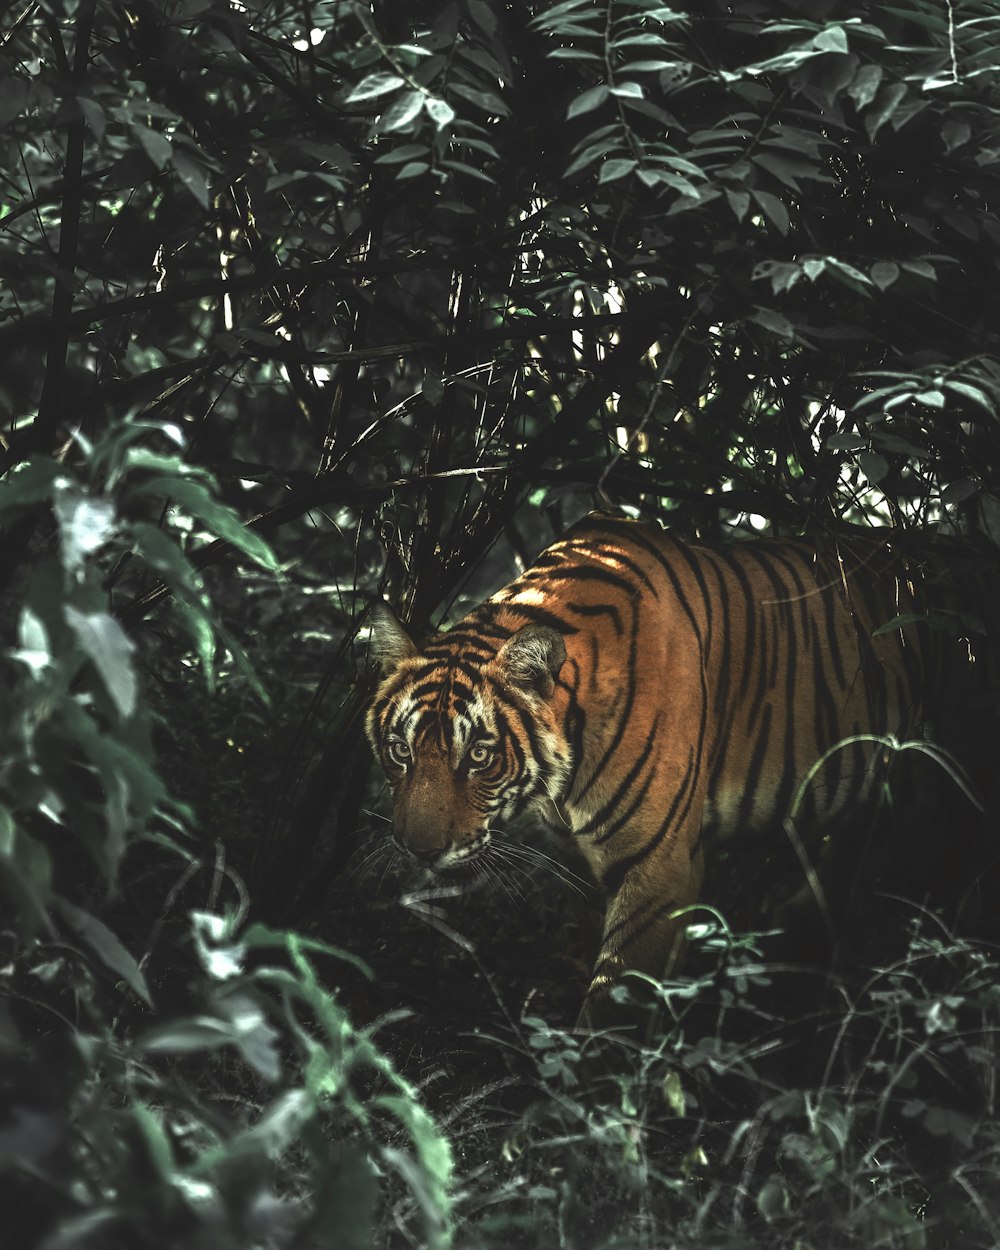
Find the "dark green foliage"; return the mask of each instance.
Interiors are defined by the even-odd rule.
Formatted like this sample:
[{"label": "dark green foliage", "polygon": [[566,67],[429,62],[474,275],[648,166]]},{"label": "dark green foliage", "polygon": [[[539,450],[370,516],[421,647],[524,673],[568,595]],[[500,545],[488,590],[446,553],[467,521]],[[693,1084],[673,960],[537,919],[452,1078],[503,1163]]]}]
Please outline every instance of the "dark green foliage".
[{"label": "dark green foliage", "polygon": [[[17,1246],[726,1246],[997,1246],[994,956],[973,943],[923,937],[796,1023],[797,990],[749,953],[663,992],[674,1024],[626,1067],[612,1112],[579,1105],[574,1078],[581,1046],[542,1017],[571,1018],[579,960],[559,964],[564,924],[550,885],[504,882],[525,913],[501,896],[491,957],[524,955],[525,985],[543,999],[498,1021],[495,996],[420,939],[454,932],[439,900],[410,896],[403,917],[376,895],[352,913],[343,888],[369,795],[354,637],[367,598],[386,592],[417,631],[498,585],[566,523],[594,504],[622,504],[697,536],[745,528],[812,533],[844,520],[1000,534],[1000,142],[1000,18],[990,0],[714,2],[672,7],[649,0],[333,0],[309,5],[221,0],[44,0],[0,15],[0,930],[0,1178],[5,1238]],[[429,987],[446,998],[448,1027],[397,1019],[374,1040],[375,1024]],[[370,983],[343,952],[380,965]]]},{"label": "dark green foliage", "polygon": [[[759,942],[703,926],[696,961],[704,971],[655,989],[659,1039],[636,1056],[615,1049],[601,1104],[577,1101],[565,1078],[579,1063],[579,1044],[535,1018],[523,1021],[522,1044],[535,1053],[539,1077],[557,1095],[532,1107],[508,1143],[524,1179],[521,1194],[509,1196],[505,1214],[508,1229],[531,1207],[533,1235],[514,1245],[769,1247],[874,1245],[912,1247],[993,1245],[988,1213],[997,1210],[1000,1142],[989,1085],[996,1054],[991,1034],[998,1004],[995,960],[949,939],[923,937],[916,927],[903,959],[875,970],[853,992],[845,983],[825,987],[790,968],[761,961]],[[788,1023],[781,1005],[791,993],[805,1009],[797,1023]],[[488,1227],[495,1236],[504,1219],[492,1216]]]}]

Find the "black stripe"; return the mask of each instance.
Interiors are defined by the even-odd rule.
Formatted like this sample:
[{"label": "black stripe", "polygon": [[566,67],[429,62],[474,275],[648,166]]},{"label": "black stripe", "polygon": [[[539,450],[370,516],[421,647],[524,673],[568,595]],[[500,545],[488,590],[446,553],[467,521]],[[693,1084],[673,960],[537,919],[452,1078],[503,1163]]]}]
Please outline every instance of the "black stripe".
[{"label": "black stripe", "polygon": [[603,583],[616,589],[630,599],[636,594],[635,583],[626,577],[608,568],[588,562],[567,564],[560,560],[558,564],[542,570],[536,563],[516,584],[533,584],[540,581],[547,586],[563,582]]},{"label": "black stripe", "polygon": [[620,706],[619,713],[614,731],[608,737],[608,744],[601,757],[592,768],[589,776],[584,782],[574,801],[581,802],[592,786],[602,775],[612,756],[620,744],[622,736],[631,716],[636,694],[636,662],[638,635],[638,612],[633,604],[633,617],[629,643],[626,695]]},{"label": "black stripe", "polygon": [[[590,816],[584,825],[574,831],[577,836],[584,836],[605,823],[618,805],[624,798],[645,765],[653,749],[656,732],[662,715],[658,712],[648,735],[645,746],[626,775],[618,785],[612,796],[605,802],[603,806]],[[609,834],[596,839],[598,843],[605,840]]]},{"label": "black stripe", "polygon": [[590,605],[567,602],[563,606],[574,614],[585,617],[595,617],[603,615],[610,617],[614,630],[619,636],[624,632],[624,628],[621,613],[616,606],[609,604],[598,604]]},{"label": "black stripe", "polygon": [[616,894],[629,871],[644,861],[657,849],[671,829],[681,830],[690,811],[695,791],[695,781],[700,762],[697,758],[695,748],[689,749],[689,760],[685,775],[664,820],[653,836],[637,851],[616,861],[603,873],[602,884],[610,895]]},{"label": "black stripe", "polygon": [[673,898],[665,902],[654,898],[645,900],[641,906],[613,926],[603,936],[602,947],[608,950],[608,954],[596,961],[594,971],[595,976],[602,967],[615,961],[623,950],[632,945],[678,908],[677,902]]}]

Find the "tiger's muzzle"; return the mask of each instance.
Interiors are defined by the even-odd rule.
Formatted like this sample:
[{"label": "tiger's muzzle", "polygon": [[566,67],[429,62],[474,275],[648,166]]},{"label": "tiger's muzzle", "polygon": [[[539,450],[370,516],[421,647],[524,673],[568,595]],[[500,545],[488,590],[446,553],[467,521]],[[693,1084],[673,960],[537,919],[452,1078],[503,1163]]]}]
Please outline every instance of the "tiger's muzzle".
[{"label": "tiger's muzzle", "polygon": [[414,837],[412,832],[402,832],[397,824],[393,828],[392,839],[394,846],[412,860],[438,875],[457,875],[477,860],[490,843],[489,831],[484,828],[459,838],[447,837]]}]

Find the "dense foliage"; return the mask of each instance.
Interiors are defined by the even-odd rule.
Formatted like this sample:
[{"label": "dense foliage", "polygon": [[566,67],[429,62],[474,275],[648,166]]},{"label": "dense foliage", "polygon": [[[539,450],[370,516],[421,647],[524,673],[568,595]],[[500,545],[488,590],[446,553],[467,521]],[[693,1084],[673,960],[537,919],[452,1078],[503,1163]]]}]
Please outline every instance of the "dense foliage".
[{"label": "dense foliage", "polygon": [[[733,0],[670,7],[650,0],[330,0],[297,5],[278,0],[41,0],[0,14],[0,645],[0,917],[0,1164],[5,1232],[18,1247],[408,1245],[997,1246],[1000,1130],[995,1099],[996,959],[925,919],[905,950],[871,949],[871,975],[819,998],[809,1022],[788,1021],[784,976],[716,933],[688,980],[661,989],[669,1021],[656,1048],[617,1064],[619,1096],[601,1109],[576,1101],[580,1041],[519,1004],[507,1019],[461,989],[450,1031],[483,1030],[467,1066],[436,1058],[433,1026],[400,1021],[414,923],[438,934],[433,980],[471,950],[434,899],[412,899],[406,918],[367,897],[364,914],[338,909],[370,795],[354,641],[367,596],[386,592],[418,630],[503,580],[562,526],[597,502],[660,518],[686,533],[816,532],[847,521],[1000,536],[1000,19],[991,0]],[[519,883],[531,905],[499,925],[510,947],[526,910],[551,908],[552,885]],[[392,947],[399,981],[371,980],[357,955],[383,957]]]}]

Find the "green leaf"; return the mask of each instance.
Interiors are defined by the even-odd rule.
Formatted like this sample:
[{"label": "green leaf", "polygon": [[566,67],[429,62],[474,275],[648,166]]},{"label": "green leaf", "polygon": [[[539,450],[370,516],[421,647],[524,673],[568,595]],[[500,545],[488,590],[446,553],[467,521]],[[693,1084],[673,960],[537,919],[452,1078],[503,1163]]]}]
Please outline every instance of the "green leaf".
[{"label": "green leaf", "polygon": [[200,597],[201,591],[200,575],[188,559],[175,539],[149,522],[138,521],[129,526],[130,543],[138,555],[167,580],[175,592],[180,591],[186,596],[194,595]]},{"label": "green leaf", "polygon": [[769,278],[774,293],[779,294],[791,288],[802,276],[802,272],[798,264],[794,262],[781,262],[773,260],[765,260],[756,265],[751,275],[751,280],[756,281]]},{"label": "green leaf", "polygon": [[419,91],[408,91],[394,102],[385,114],[380,118],[380,129],[387,131],[404,128],[419,115],[423,107],[425,96]]},{"label": "green leaf", "polygon": [[449,169],[458,174],[475,179],[491,187],[495,186],[495,179],[479,168],[476,164],[460,162],[447,159],[443,159],[440,163],[441,168]]},{"label": "green leaf", "polygon": [[175,1170],[171,1143],[157,1112],[137,1100],[131,1107],[132,1117],[139,1131],[140,1137],[146,1148],[146,1155],[156,1180],[163,1186],[169,1186],[174,1179]]},{"label": "green leaf", "polygon": [[880,261],[872,265],[870,272],[872,282],[881,290],[885,290],[897,280],[900,272],[899,266],[895,262],[887,261]]},{"label": "green leaf", "polygon": [[586,11],[592,8],[593,0],[561,0],[561,3],[554,5],[543,13],[531,19],[531,25],[544,29],[548,28],[561,29],[559,23],[571,14],[581,16],[580,11]]},{"label": "green leaf", "polygon": [[598,180],[599,184],[605,184],[619,179],[629,174],[636,168],[637,162],[633,159],[615,159],[604,162],[601,167]]},{"label": "green leaf", "polygon": [[769,331],[783,338],[790,340],[795,339],[796,333],[794,325],[785,317],[774,310],[758,306],[755,312],[749,320],[763,327]]},{"label": "green leaf", "polygon": [[686,65],[680,66],[678,62],[658,59],[651,59],[647,60],[630,61],[627,66],[628,73],[657,72],[663,70],[679,68],[688,69]]},{"label": "green leaf", "polygon": [[497,34],[498,21],[497,14],[486,0],[467,0],[467,9],[470,16],[473,20],[488,36],[493,37]]},{"label": "green leaf", "polygon": [[684,1116],[686,1111],[686,1097],[680,1073],[675,1069],[671,1069],[664,1078],[662,1084],[662,1091],[666,1102],[672,1113],[676,1116]]},{"label": "green leaf", "polygon": [[688,179],[672,173],[664,169],[647,167],[636,169],[637,177],[648,187],[668,186],[677,191],[683,196],[691,199],[698,198],[699,188]]},{"label": "green leaf", "polygon": [[77,103],[86,122],[92,131],[98,143],[102,140],[106,132],[106,116],[103,108],[95,101],[78,95]]},{"label": "green leaf", "polygon": [[171,160],[174,153],[173,145],[166,136],[139,123],[133,123],[130,128],[157,171],[162,171]]},{"label": "green leaf", "polygon": [[773,224],[782,235],[788,234],[790,223],[788,212],[781,200],[770,192],[754,190],[751,194],[763,211],[768,220]]},{"label": "green leaf", "polygon": [[401,181],[410,179],[421,175],[427,172],[431,167],[428,161],[411,161],[403,165],[396,175],[396,181]]},{"label": "green leaf", "polygon": [[567,111],[567,119],[571,119],[585,114],[597,108],[611,97],[607,84],[601,84],[584,92],[571,103]]},{"label": "green leaf", "polygon": [[865,128],[870,141],[874,141],[876,135],[883,125],[891,119],[908,93],[908,87],[903,83],[891,83],[880,89],[877,99],[865,119]]},{"label": "green leaf", "polygon": [[57,910],[108,969],[125,981],[135,994],[151,1007],[152,1001],[145,978],[137,962],[113,932],[97,917],[60,897],[56,897],[53,901]]},{"label": "green leaf", "polygon": [[617,98],[643,98],[644,94],[641,85],[635,82],[625,81],[609,88],[610,95]]},{"label": "green leaf", "polygon": [[439,129],[442,129],[450,124],[456,116],[455,111],[445,100],[433,96],[429,96],[424,98],[424,108]]},{"label": "green leaf", "polygon": [[218,1003],[219,1012],[227,1018],[233,1029],[233,1043],[244,1060],[266,1081],[276,1082],[280,1079],[282,1071],[280,1058],[276,1043],[281,1035],[268,1021],[261,1006],[247,993],[232,993]]},{"label": "green leaf", "polygon": [[780,181],[796,190],[799,186],[798,179],[803,178],[819,181],[821,172],[820,167],[803,160],[771,152],[760,152],[752,157],[753,163],[764,169]]},{"label": "green leaf", "polygon": [[932,281],[936,280],[937,274],[933,265],[930,261],[920,260],[903,261],[903,269],[908,272]]},{"label": "green leaf", "polygon": [[827,257],[828,267],[836,273],[850,280],[849,285],[865,288],[870,287],[871,281],[868,275],[835,257]]},{"label": "green leaf", "polygon": [[972,128],[968,121],[961,118],[950,117],[945,119],[941,127],[941,134],[945,144],[946,151],[950,152],[968,142],[972,133]]},{"label": "green leaf", "polygon": [[176,505],[180,505],[204,524],[207,529],[235,547],[261,566],[273,570],[278,569],[277,561],[267,544],[257,535],[245,528],[233,510],[218,500],[202,485],[187,479],[159,476],[147,480],[134,488],[138,492],[167,497]]},{"label": "green leaf", "polygon": [[760,1189],[757,1198],[757,1207],[762,1217],[769,1223],[773,1223],[781,1216],[785,1215],[790,1209],[790,1200],[787,1188],[783,1179],[777,1176],[771,1176]]},{"label": "green leaf", "polygon": [[884,479],[889,470],[888,461],[879,453],[868,451],[861,451],[858,456],[859,467],[869,483],[873,485]]},{"label": "green leaf", "polygon": [[346,103],[354,103],[378,97],[405,85],[405,80],[397,75],[383,72],[379,72],[367,76],[353,88],[346,98]]},{"label": "green leaf", "polygon": [[455,94],[475,104],[492,116],[507,117],[511,111],[498,94],[460,81],[450,83],[450,90]]},{"label": "green leaf", "polygon": [[949,483],[941,493],[942,502],[946,504],[953,504],[962,502],[976,495],[979,489],[978,483],[968,478],[963,478]]},{"label": "green leaf", "polygon": [[209,177],[207,168],[184,152],[175,148],[172,149],[170,162],[183,184],[202,208],[207,209],[209,204]]},{"label": "green leaf", "polygon": [[941,382],[944,388],[969,400],[985,410],[994,417],[997,415],[997,409],[994,399],[980,388],[958,379],[948,379]]},{"label": "green leaf", "polygon": [[694,193],[679,196],[667,210],[667,216],[672,216],[682,212],[701,207],[720,197],[721,191],[715,187],[707,186],[695,188]]},{"label": "green leaf", "polygon": [[748,192],[727,189],[725,193],[731,209],[736,217],[737,221],[742,222],[748,212],[750,204],[750,196]]},{"label": "green leaf", "polygon": [[824,445],[830,450],[850,451],[857,450],[865,446],[868,441],[866,437],[856,433],[845,432],[833,434],[826,438]]},{"label": "green leaf", "polygon": [[190,640],[198,656],[209,692],[215,689],[215,673],[214,662],[216,650],[216,636],[212,618],[202,605],[193,598],[174,598],[171,603],[171,613],[179,618],[181,627]]},{"label": "green leaf", "polygon": [[[375,973],[359,957],[348,951],[325,942],[320,939],[295,935],[295,945],[297,949],[328,955],[348,963],[372,982],[375,978]],[[248,927],[242,934],[242,943],[247,949],[274,948],[285,950],[290,949],[290,936],[288,930],[278,929],[256,922]]]},{"label": "green leaf", "polygon": [[138,685],[131,658],[136,646],[115,619],[103,611],[89,613],[80,611],[71,604],[65,604],[65,617],[81,648],[93,663],[121,717],[128,720],[136,708]]},{"label": "green leaf", "polygon": [[841,53],[847,53],[849,48],[845,30],[837,24],[826,28],[814,37],[811,45],[818,51]]},{"label": "green leaf", "polygon": [[206,1050],[213,1050],[225,1045],[234,1044],[236,1032],[230,1023],[208,1016],[198,1016],[180,1020],[176,1020],[149,1030],[136,1039],[135,1046],[140,1053],[193,1053]]},{"label": "green leaf", "polygon": [[859,110],[864,109],[874,99],[882,80],[883,70],[880,65],[869,64],[861,66],[857,71],[851,84],[848,88],[848,94],[852,99]]},{"label": "green leaf", "polygon": [[428,157],[430,153],[426,145],[418,143],[406,143],[394,146],[391,150],[376,158],[375,165],[382,165],[401,164],[415,157]]},{"label": "green leaf", "polygon": [[38,456],[16,467],[0,482],[0,512],[31,506],[51,498],[54,483],[58,478],[67,481],[64,468],[51,458]]},{"label": "green leaf", "polygon": [[196,465],[191,465],[178,455],[164,455],[143,447],[129,447],[124,457],[124,467],[127,471],[140,470],[163,473],[175,473],[186,476],[207,476],[206,472]]}]

